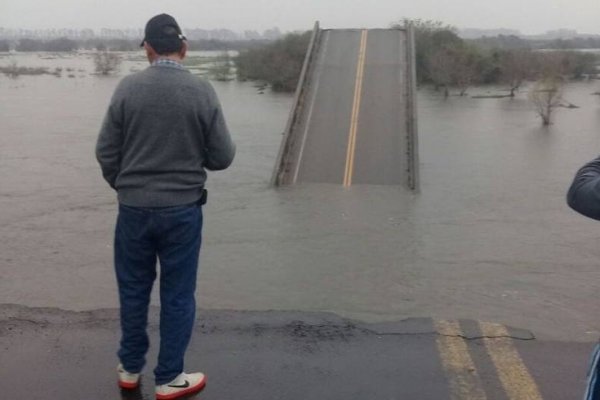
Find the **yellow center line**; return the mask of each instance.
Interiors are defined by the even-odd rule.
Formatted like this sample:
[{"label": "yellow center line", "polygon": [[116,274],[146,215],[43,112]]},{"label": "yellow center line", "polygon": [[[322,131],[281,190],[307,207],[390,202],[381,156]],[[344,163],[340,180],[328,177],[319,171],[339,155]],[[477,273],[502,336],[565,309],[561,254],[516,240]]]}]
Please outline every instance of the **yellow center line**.
[{"label": "yellow center line", "polygon": [[352,183],[352,178],[354,162],[354,158],[356,143],[356,137],[360,107],[364,70],[366,55],[366,50],[368,31],[366,30],[362,30],[360,47],[357,68],[354,96],[349,135],[345,168],[344,179],[343,183],[344,187],[349,187]]},{"label": "yellow center line", "polygon": [[524,364],[513,344],[508,331],[505,327],[499,324],[479,322],[481,331],[486,338],[484,340],[487,351],[491,358],[495,366],[504,389],[510,400],[543,400],[537,385]]},{"label": "yellow center line", "polygon": [[436,321],[436,329],[439,335],[437,339],[437,346],[449,383],[452,400],[487,400],[481,379],[478,374],[473,361],[470,355],[465,341],[462,337],[462,332],[459,323],[455,321]]}]

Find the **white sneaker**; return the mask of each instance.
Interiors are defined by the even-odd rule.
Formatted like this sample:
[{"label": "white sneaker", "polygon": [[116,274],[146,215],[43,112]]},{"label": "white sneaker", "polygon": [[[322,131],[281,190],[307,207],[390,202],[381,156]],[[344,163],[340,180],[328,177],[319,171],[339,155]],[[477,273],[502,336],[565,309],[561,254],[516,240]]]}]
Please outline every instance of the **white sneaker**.
[{"label": "white sneaker", "polygon": [[172,381],[166,384],[156,386],[156,400],[169,400],[176,399],[183,396],[201,391],[206,386],[206,376],[202,373],[194,373],[190,374],[182,373]]},{"label": "white sneaker", "polygon": [[135,389],[139,386],[140,378],[140,373],[131,373],[127,371],[123,368],[122,364],[117,365],[118,379],[118,384],[120,388],[127,389]]}]

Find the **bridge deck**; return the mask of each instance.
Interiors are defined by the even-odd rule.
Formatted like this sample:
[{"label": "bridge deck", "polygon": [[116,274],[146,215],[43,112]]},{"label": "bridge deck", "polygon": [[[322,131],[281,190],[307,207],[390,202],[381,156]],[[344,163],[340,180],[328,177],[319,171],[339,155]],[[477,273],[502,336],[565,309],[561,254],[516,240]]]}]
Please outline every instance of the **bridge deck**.
[{"label": "bridge deck", "polygon": [[407,30],[325,30],[320,32],[304,85],[302,100],[298,106],[296,120],[286,138],[288,142],[284,154],[285,163],[275,167],[280,168],[279,183],[313,182],[341,184],[348,186],[355,184],[387,184],[411,186],[410,174],[413,163],[413,148],[410,144],[411,133],[409,100],[414,96],[410,79],[411,74],[407,45]]}]

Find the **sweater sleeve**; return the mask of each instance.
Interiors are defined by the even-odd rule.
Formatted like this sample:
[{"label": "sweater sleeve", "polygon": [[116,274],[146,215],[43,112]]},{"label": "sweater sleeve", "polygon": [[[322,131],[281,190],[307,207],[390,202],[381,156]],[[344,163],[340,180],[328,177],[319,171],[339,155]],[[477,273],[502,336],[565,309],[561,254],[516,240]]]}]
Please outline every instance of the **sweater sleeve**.
[{"label": "sweater sleeve", "polygon": [[600,157],[599,157],[585,165],[577,172],[567,194],[567,203],[571,208],[585,216],[598,220],[600,220]]},{"label": "sweater sleeve", "polygon": [[204,167],[213,171],[225,169],[230,166],[235,156],[236,148],[228,129],[219,100],[211,85],[209,83],[210,111],[209,124],[205,142],[205,160]]},{"label": "sweater sleeve", "polygon": [[115,189],[115,183],[120,170],[121,156],[123,140],[123,119],[121,103],[116,91],[112,99],[103,121],[96,145],[96,157],[100,165],[104,179],[108,182],[111,188]]}]

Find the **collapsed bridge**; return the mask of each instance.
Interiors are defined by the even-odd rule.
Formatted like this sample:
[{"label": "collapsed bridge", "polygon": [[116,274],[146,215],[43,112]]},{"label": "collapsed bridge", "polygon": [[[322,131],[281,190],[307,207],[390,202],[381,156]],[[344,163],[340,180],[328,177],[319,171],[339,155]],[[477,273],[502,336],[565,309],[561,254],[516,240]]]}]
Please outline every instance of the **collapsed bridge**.
[{"label": "collapsed bridge", "polygon": [[356,184],[402,185],[412,190],[418,190],[418,145],[415,95],[416,91],[414,39],[412,26],[402,29],[346,29],[322,30],[317,21],[312,35],[271,182],[276,186],[307,182],[341,184],[347,187]]}]

